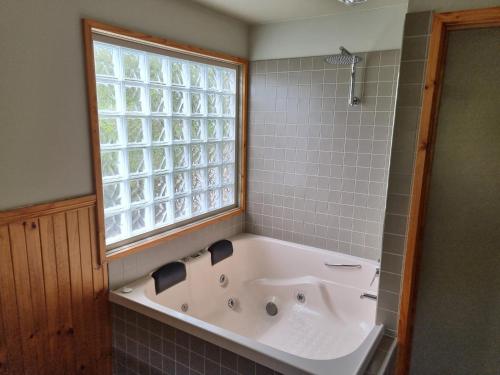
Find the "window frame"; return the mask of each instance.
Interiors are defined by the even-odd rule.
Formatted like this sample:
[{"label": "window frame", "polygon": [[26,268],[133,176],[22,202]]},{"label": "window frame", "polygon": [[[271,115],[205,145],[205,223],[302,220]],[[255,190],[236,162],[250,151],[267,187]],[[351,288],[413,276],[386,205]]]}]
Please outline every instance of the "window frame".
[{"label": "window frame", "polygon": [[[146,34],[88,19],[82,19],[84,43],[89,119],[91,136],[93,165],[97,212],[96,219],[100,263],[142,251],[188,233],[244,213],[246,206],[246,169],[247,133],[248,69],[249,65],[248,60],[238,57],[172,41],[167,39]],[[127,41],[165,50],[171,53],[177,53],[194,58],[199,58],[225,64],[229,64],[237,68],[237,81],[239,85],[237,109],[238,115],[235,120],[239,135],[235,139],[237,158],[236,163],[238,175],[235,182],[236,196],[238,201],[235,207],[214,214],[206,213],[200,218],[191,218],[188,223],[172,229],[168,228],[160,232],[154,231],[146,232],[144,238],[118,246],[107,246],[105,242],[105,220],[104,211],[103,180],[101,172],[100,137],[98,115],[93,43],[95,34],[105,35]]]}]

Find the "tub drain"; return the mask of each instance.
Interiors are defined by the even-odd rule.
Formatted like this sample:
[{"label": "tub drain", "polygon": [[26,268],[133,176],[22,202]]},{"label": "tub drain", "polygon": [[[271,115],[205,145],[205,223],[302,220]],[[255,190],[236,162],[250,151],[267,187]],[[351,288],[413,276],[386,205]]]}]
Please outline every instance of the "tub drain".
[{"label": "tub drain", "polygon": [[273,302],[268,302],[266,305],[266,313],[267,311],[268,315],[273,316],[277,315],[278,311],[278,309],[277,305]]}]

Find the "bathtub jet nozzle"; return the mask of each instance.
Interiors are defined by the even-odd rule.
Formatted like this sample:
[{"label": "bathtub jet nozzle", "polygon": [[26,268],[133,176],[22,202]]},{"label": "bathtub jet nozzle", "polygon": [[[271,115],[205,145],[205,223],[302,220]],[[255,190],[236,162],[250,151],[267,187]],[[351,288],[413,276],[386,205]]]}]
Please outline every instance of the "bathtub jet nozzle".
[{"label": "bathtub jet nozzle", "polygon": [[277,315],[278,311],[278,309],[277,305],[273,302],[268,302],[266,305],[266,311],[268,315],[273,316]]},{"label": "bathtub jet nozzle", "polygon": [[237,308],[238,306],[238,300],[235,298],[229,298],[227,304],[229,308],[233,310]]},{"label": "bathtub jet nozzle", "polygon": [[219,278],[219,285],[222,287],[226,287],[228,284],[228,279],[226,275],[225,274],[221,274]]},{"label": "bathtub jet nozzle", "polygon": [[301,292],[298,292],[296,296],[298,302],[301,303],[305,303],[306,299],[305,294]]}]

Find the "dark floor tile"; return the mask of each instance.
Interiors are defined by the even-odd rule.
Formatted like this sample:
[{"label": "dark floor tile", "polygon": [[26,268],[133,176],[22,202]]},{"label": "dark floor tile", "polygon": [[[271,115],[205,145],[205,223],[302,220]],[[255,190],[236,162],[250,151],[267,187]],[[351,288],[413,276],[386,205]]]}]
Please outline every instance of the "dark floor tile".
[{"label": "dark floor tile", "polygon": [[175,359],[175,344],[172,342],[168,340],[163,340],[163,348],[162,353],[166,356],[172,359]]},{"label": "dark floor tile", "polygon": [[156,351],[158,352],[162,352],[162,341],[161,337],[157,336],[153,334],[150,334],[149,337],[149,345],[151,349]]},{"label": "dark floor tile", "polygon": [[149,332],[141,328],[137,328],[137,342],[144,345],[149,345]]},{"label": "dark floor tile", "polygon": [[149,330],[149,322],[150,318],[144,315],[140,314],[138,314],[137,317],[137,326],[145,330]]},{"label": "dark floor tile", "polygon": [[175,329],[172,327],[167,325],[163,325],[163,331],[162,333],[164,338],[169,340],[175,342]]},{"label": "dark floor tile", "polygon": [[126,336],[121,334],[115,334],[114,337],[114,344],[117,349],[123,351],[123,352],[126,351]]},{"label": "dark floor tile", "polygon": [[137,323],[137,319],[138,313],[135,312],[135,311],[128,309],[126,309],[125,316],[125,318],[128,323],[136,325]]},{"label": "dark floor tile", "polygon": [[113,319],[113,334],[125,334],[126,332],[126,325],[124,321],[120,319]]},{"label": "dark floor tile", "polygon": [[125,352],[121,350],[117,350],[116,347],[113,351],[113,360],[117,363],[121,365],[126,365],[126,362],[127,356]]},{"label": "dark floor tile", "polygon": [[150,319],[149,322],[149,329],[150,333],[152,333],[158,336],[161,336],[162,334],[162,329],[164,325],[164,324],[154,319]]},{"label": "dark floor tile", "polygon": [[237,355],[234,353],[224,349],[221,349],[221,365],[234,371],[238,370],[237,369]]},{"label": "dark floor tile", "polygon": [[148,364],[144,362],[140,361],[138,363],[138,374],[143,375],[149,375],[150,373],[150,368]]},{"label": "dark floor tile", "polygon": [[121,306],[116,304],[112,304],[112,314],[114,318],[115,316],[120,319],[125,319],[126,310],[125,308]]},{"label": "dark floor tile", "polygon": [[163,357],[160,353],[153,350],[149,350],[150,365],[158,369],[162,370],[163,368]]},{"label": "dark floor tile", "polygon": [[164,374],[171,375],[175,375],[176,366],[175,365],[175,361],[166,357],[164,357],[163,360],[163,368]]},{"label": "dark floor tile", "polygon": [[175,330],[175,341],[176,345],[179,345],[187,349],[189,348],[189,334],[180,330]]},{"label": "dark floor tile", "polygon": [[122,364],[118,364],[114,369],[113,367],[113,373],[116,375],[125,375],[126,373],[126,366]]},{"label": "dark floor tile", "polygon": [[177,363],[175,365],[176,372],[175,370],[175,375],[189,375],[189,371],[188,367],[181,365],[183,364]]},{"label": "dark floor tile", "polygon": [[135,340],[137,339],[137,327],[134,325],[128,322],[126,324],[126,330],[125,332],[128,338]]},{"label": "dark floor tile", "polygon": [[221,375],[237,375],[236,371],[234,371],[225,367],[221,367]]},{"label": "dark floor tile", "polygon": [[200,355],[205,356],[205,341],[199,338],[194,336],[190,336],[189,347],[190,350]]},{"label": "dark floor tile", "polygon": [[127,356],[126,365],[127,370],[129,370],[129,369],[135,372],[137,372],[138,364],[138,362],[136,358],[132,356]]},{"label": "dark floor tile", "polygon": [[256,364],[256,375],[274,375],[274,370],[259,364]]},{"label": "dark floor tile", "polygon": [[255,375],[255,362],[252,361],[246,358],[238,356],[238,373],[242,375]]},{"label": "dark floor tile", "polygon": [[221,371],[219,364],[207,359],[205,359],[205,375],[220,375]]},{"label": "dark floor tile", "polygon": [[204,367],[204,358],[201,356],[193,352],[190,352],[189,355],[190,355],[189,364],[190,370],[194,370],[203,374],[205,370]]},{"label": "dark floor tile", "polygon": [[145,363],[149,363],[149,351],[148,347],[144,345],[138,344],[137,349],[137,357],[140,361]]},{"label": "dark floor tile", "polygon": [[189,354],[188,350],[176,345],[175,350],[175,361],[182,364],[186,366],[189,366]]},{"label": "dark floor tile", "polygon": [[126,344],[126,353],[130,356],[137,358],[137,343],[133,340],[127,337]]},{"label": "dark floor tile", "polygon": [[221,359],[221,349],[217,346],[213,344],[207,342],[205,345],[205,356],[209,359],[217,363],[220,363]]}]

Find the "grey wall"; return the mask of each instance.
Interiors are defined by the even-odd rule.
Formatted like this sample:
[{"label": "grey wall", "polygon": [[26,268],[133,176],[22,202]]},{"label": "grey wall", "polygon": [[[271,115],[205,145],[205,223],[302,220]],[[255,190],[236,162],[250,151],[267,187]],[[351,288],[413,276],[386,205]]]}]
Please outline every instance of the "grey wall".
[{"label": "grey wall", "polygon": [[358,69],[358,95],[361,95],[362,105],[351,107],[347,105],[350,69],[348,65],[331,65],[324,62],[324,56],[260,61],[251,64],[248,172],[248,212],[246,218],[246,231],[373,259],[379,259],[386,194],[389,154],[392,133],[393,115],[399,60],[399,50],[378,52],[360,53],[363,60]]},{"label": "grey wall", "polygon": [[341,45],[353,51],[370,51],[396,49],[400,48],[404,17],[408,6],[403,0],[400,4],[369,10],[356,9],[352,11],[318,17],[292,20],[252,26],[250,30],[250,59],[257,60],[302,57],[324,55],[337,51]]},{"label": "grey wall", "polygon": [[500,0],[409,0],[408,7],[408,12],[417,12],[428,11],[432,10],[436,12],[443,12],[477,8],[483,8],[496,6],[500,5]]},{"label": "grey wall", "polygon": [[500,28],[451,31],[448,36],[446,63],[437,124],[437,130],[422,245],[412,348],[411,375],[452,373],[456,375],[477,374],[498,374],[500,361],[500,301],[490,293],[500,287],[500,230],[500,198],[498,188],[500,184],[500,108],[498,104],[500,100],[500,65],[491,63],[485,68],[484,61],[500,61]]},{"label": "grey wall", "polygon": [[432,15],[430,11],[435,7],[440,11],[463,9],[500,5],[500,0],[489,1],[453,0],[428,1],[424,0],[409,0],[409,10],[420,9],[427,11],[406,14],[402,51],[400,76],[396,106],[396,112],[389,179],[387,205],[382,248],[382,271],[380,283],[378,311],[378,321],[384,324],[391,331],[396,334],[399,315],[399,301],[403,268],[403,263],[406,247],[410,199],[417,137],[418,133],[428,48]]},{"label": "grey wall", "polygon": [[247,55],[247,26],[239,21],[221,15],[188,1],[168,0],[31,0],[27,1],[3,0],[0,6],[0,49],[2,53],[0,68],[2,80],[0,86],[0,171],[3,180],[0,186],[0,210],[24,205],[93,193],[88,116],[84,70],[84,59],[80,18],[86,17],[195,45],[244,57]]},{"label": "grey wall", "polygon": [[396,110],[389,177],[386,216],[385,220],[382,250],[381,277],[379,287],[378,314],[377,320],[384,324],[394,335],[397,329],[400,289],[404,255],[405,250],[410,198],[416,145],[421,107],[421,103],[431,16],[430,12],[419,13],[407,14],[405,22]]}]

